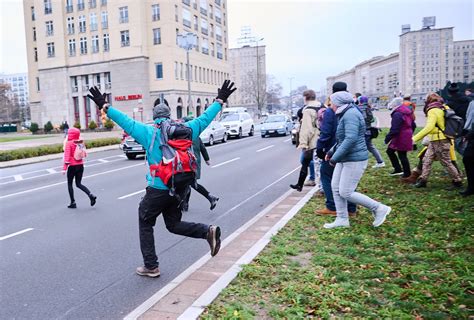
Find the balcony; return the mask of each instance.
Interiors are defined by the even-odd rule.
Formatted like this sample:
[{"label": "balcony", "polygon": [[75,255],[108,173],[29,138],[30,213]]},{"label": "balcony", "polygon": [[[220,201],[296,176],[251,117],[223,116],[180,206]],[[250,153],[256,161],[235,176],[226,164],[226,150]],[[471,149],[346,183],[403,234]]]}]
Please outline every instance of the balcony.
[{"label": "balcony", "polygon": [[160,19],[160,15],[158,14],[153,14],[152,17],[152,21],[159,21]]},{"label": "balcony", "polygon": [[83,3],[78,3],[77,5],[78,11],[81,11],[85,9],[85,4]]},{"label": "balcony", "polygon": [[129,22],[128,17],[128,16],[124,17],[120,17],[119,19],[119,23],[127,23]]},{"label": "balcony", "polygon": [[72,13],[73,11],[73,5],[69,5],[67,6],[66,7],[66,12],[68,13]]},{"label": "balcony", "polygon": [[128,40],[124,41],[121,41],[121,46],[124,47],[130,46],[130,41]]},{"label": "balcony", "polygon": [[93,1],[89,1],[89,8],[92,8],[90,9],[95,8],[96,8],[97,4],[95,0]]},{"label": "balcony", "polygon": [[102,29],[108,29],[108,22],[107,21],[103,21],[102,24]]},{"label": "balcony", "polygon": [[200,7],[200,13],[206,16],[207,16],[207,9]]}]

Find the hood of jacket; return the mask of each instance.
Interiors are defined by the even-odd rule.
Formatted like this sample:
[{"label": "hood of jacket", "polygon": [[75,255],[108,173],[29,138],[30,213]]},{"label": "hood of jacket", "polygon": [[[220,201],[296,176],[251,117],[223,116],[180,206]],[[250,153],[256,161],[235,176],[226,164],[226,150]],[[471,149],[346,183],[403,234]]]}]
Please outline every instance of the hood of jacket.
[{"label": "hood of jacket", "polygon": [[392,111],[392,116],[395,112],[399,112],[405,115],[409,115],[413,113],[409,106],[403,104],[397,107]]},{"label": "hood of jacket", "polygon": [[74,127],[73,127],[68,130],[67,140],[69,141],[73,141],[80,140],[80,130]]}]

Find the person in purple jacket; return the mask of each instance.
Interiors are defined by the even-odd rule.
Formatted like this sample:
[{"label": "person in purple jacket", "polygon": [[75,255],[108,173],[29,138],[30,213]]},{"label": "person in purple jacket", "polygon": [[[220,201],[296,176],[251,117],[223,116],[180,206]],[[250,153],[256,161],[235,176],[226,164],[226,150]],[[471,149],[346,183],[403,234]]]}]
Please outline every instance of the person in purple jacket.
[{"label": "person in purple jacket", "polygon": [[385,136],[385,144],[388,144],[387,153],[394,169],[394,170],[390,175],[395,176],[400,175],[404,178],[409,177],[411,173],[409,161],[407,157],[407,152],[413,150],[413,139],[412,141],[413,132],[416,127],[414,120],[414,112],[407,106],[402,104],[402,98],[397,98],[391,103],[396,106],[391,114],[391,125],[389,133]]}]

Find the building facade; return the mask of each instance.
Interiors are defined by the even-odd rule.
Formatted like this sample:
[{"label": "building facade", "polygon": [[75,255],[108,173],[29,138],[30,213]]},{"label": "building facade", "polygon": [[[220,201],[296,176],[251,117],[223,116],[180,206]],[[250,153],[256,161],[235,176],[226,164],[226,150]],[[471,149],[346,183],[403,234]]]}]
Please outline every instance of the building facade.
[{"label": "building facade", "polygon": [[[101,118],[95,105],[87,98],[88,88],[96,84],[105,93],[112,105],[130,115],[147,120],[151,119],[154,100],[163,98],[170,104],[173,118],[180,118],[188,114],[199,115],[213,100],[217,93],[217,88],[229,75],[227,44],[227,5],[225,0],[170,0],[166,1],[100,0],[24,0],[24,5],[29,74],[30,102],[33,121],[42,125],[49,120],[55,125],[67,120],[71,123],[78,122],[84,129],[92,120],[96,121]],[[177,34],[195,33],[198,38],[197,47],[190,52],[191,105],[188,103],[186,51],[178,46]]]},{"label": "building facade", "polygon": [[235,82],[238,89],[229,99],[229,105],[239,107],[245,107],[248,109],[255,109],[254,112],[256,112],[258,101],[262,107],[265,103],[266,87],[266,49],[264,45],[260,46],[245,46],[241,48],[233,48],[229,50],[229,60],[231,67],[231,77]]},{"label": "building facade", "polygon": [[[343,81],[348,83],[348,90],[352,92],[360,92],[370,96],[375,100],[384,102],[396,96],[409,95],[416,101],[423,101],[427,93],[443,89],[447,82],[469,82],[474,81],[474,40],[453,41],[453,27],[433,29],[427,26],[420,30],[411,31],[409,25],[403,27],[399,45],[400,51],[385,57],[374,57],[367,62],[360,64],[348,71],[327,78],[327,89],[329,94],[334,82]],[[359,75],[356,69],[360,70]]]},{"label": "building facade", "polygon": [[18,73],[16,74],[0,74],[0,83],[4,83],[9,85],[10,89],[6,96],[12,100],[17,101],[20,107],[22,121],[30,121],[29,102],[29,98],[28,73]]}]

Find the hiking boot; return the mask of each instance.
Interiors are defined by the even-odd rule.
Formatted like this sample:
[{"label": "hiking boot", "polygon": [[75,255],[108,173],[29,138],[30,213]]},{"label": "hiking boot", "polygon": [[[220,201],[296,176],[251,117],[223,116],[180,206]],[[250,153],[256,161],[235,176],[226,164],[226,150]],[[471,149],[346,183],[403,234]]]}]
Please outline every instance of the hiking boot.
[{"label": "hiking boot", "polygon": [[350,227],[349,219],[347,219],[336,217],[335,221],[331,223],[327,223],[322,226],[326,229],[338,228],[341,227],[347,228]]},{"label": "hiking boot", "polygon": [[73,203],[69,203],[71,204],[67,207],[72,209],[74,208],[77,208],[77,206],[75,202],[71,202]]},{"label": "hiking boot", "polygon": [[141,276],[145,276],[154,278],[160,276],[160,272],[158,267],[157,267],[153,269],[149,269],[143,266],[136,268],[136,273]]},{"label": "hiking boot", "polygon": [[403,175],[403,172],[401,171],[394,171],[389,174],[391,176],[398,176]]},{"label": "hiking boot", "polygon": [[372,168],[380,168],[385,167],[385,163],[383,162],[379,163],[378,163],[372,166]]},{"label": "hiking boot", "polygon": [[327,215],[336,216],[336,211],[331,210],[327,208],[323,208],[325,209],[316,210],[315,213],[319,215]]},{"label": "hiking boot", "polygon": [[302,191],[302,186],[300,186],[296,184],[290,184],[290,188],[294,189],[300,192]]},{"label": "hiking boot", "polygon": [[216,207],[217,203],[219,200],[219,198],[212,195],[209,195],[208,200],[210,201],[211,205],[210,210],[212,210]]},{"label": "hiking boot", "polygon": [[313,180],[307,180],[304,184],[304,186],[312,186],[312,187],[316,186],[316,182]]},{"label": "hiking boot", "polygon": [[89,196],[90,200],[90,205],[93,206],[97,203],[96,202],[97,197],[94,195],[92,194]]},{"label": "hiking boot", "polygon": [[386,219],[386,218],[391,211],[391,207],[381,204],[380,204],[378,208],[376,210],[374,214],[375,214],[375,218],[373,224],[374,227],[378,227],[383,224]]},{"label": "hiking boot", "polygon": [[427,180],[421,179],[422,178],[418,179],[414,186],[414,187],[419,188],[426,188],[427,186]]},{"label": "hiking boot", "polygon": [[220,227],[211,225],[209,228],[207,235],[207,242],[209,243],[211,251],[211,256],[214,256],[219,252],[221,244],[221,240],[220,238],[221,234]]}]

